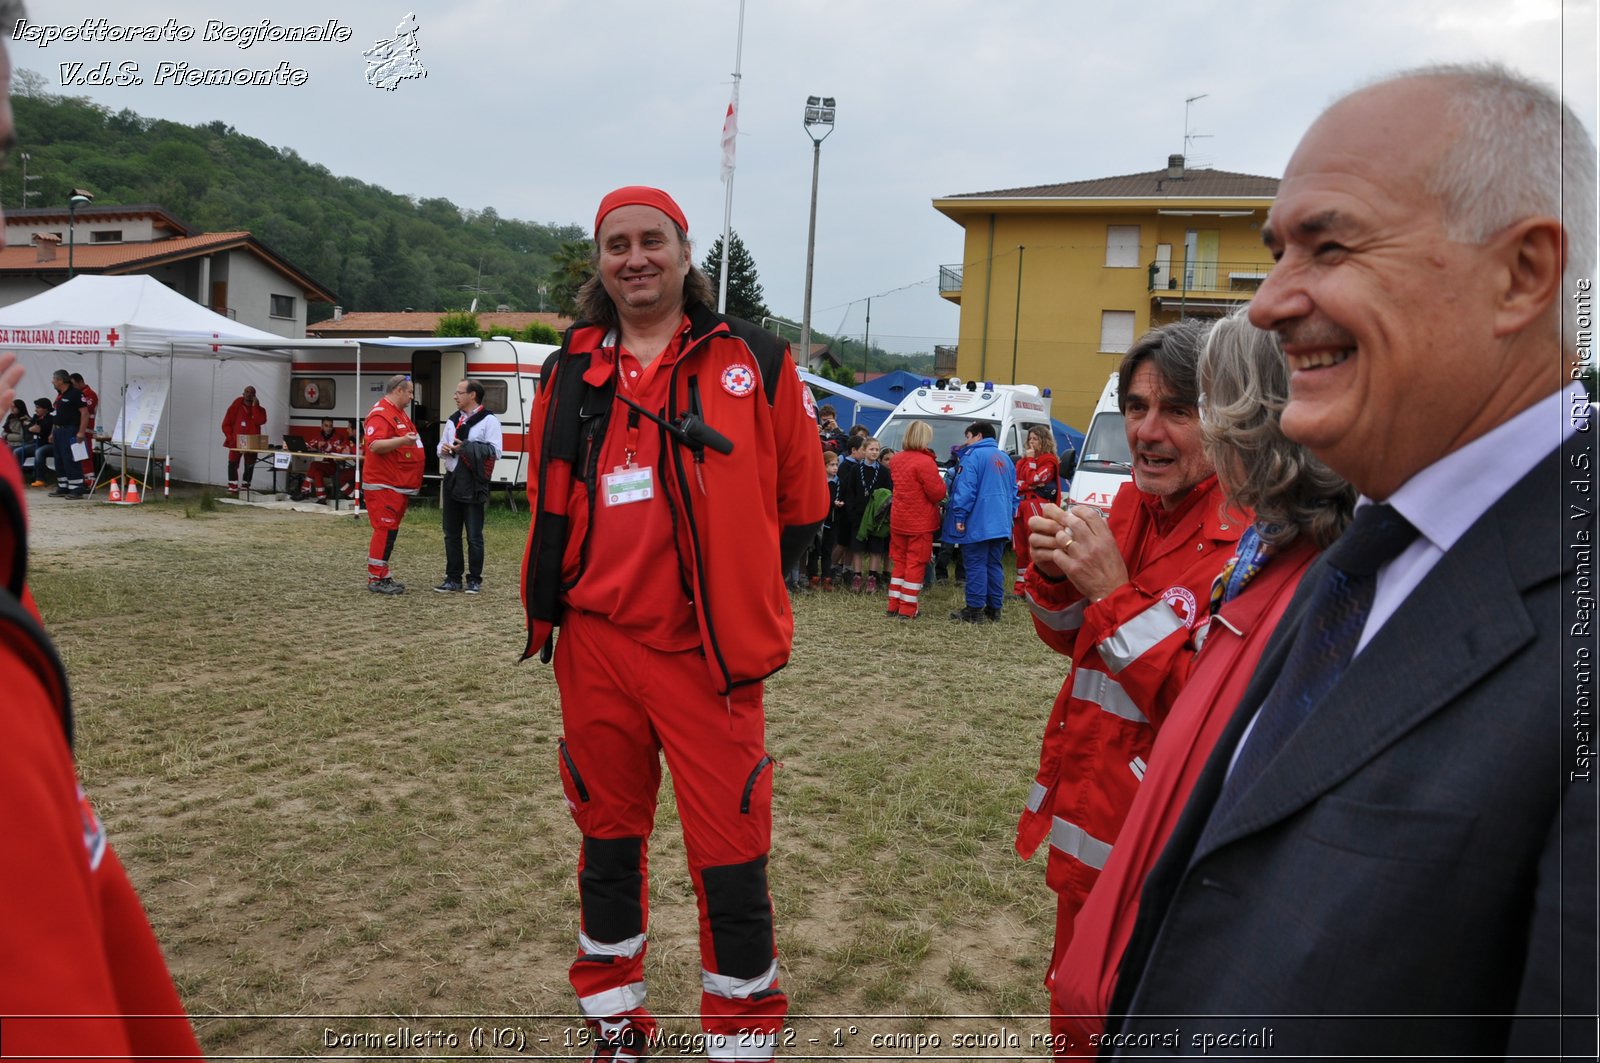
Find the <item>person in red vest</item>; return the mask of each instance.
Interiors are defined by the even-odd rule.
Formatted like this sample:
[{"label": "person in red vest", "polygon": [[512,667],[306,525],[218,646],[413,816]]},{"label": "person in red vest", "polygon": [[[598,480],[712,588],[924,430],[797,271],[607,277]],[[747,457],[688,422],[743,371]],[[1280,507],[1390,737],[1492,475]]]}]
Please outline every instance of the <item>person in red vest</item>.
[{"label": "person in red vest", "polygon": [[[221,425],[225,443],[228,448],[228,490],[231,495],[239,492],[239,460],[242,454],[237,449],[239,436],[260,434],[268,415],[257,399],[254,386],[246,386],[241,395],[231,403]],[[244,482],[249,485],[258,456],[252,453],[244,453],[245,465]]]},{"label": "person in red vest", "polygon": [[392,578],[389,562],[400,525],[410,497],[416,495],[423,481],[425,451],[417,430],[408,415],[415,389],[409,377],[402,374],[387,379],[384,393],[366,417],[363,444],[365,458],[361,472],[361,490],[372,530],[367,564],[369,592],[395,596],[404,592],[404,585]]}]

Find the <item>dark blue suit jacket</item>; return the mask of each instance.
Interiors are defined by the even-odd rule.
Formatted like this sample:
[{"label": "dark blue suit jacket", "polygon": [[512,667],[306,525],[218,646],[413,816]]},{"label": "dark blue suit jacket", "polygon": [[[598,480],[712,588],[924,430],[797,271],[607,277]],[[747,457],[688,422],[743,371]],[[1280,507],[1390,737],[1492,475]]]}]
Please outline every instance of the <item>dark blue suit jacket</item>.
[{"label": "dark blue suit jacket", "polygon": [[[1213,1047],[1208,1058],[1248,1055],[1354,1057],[1389,1055],[1552,1054],[1594,1056],[1596,995],[1596,781],[1578,778],[1580,731],[1593,746],[1594,679],[1573,666],[1595,633],[1581,634],[1580,593],[1594,603],[1594,497],[1570,510],[1561,488],[1592,443],[1582,432],[1540,464],[1487,512],[1439,562],[1354,661],[1313,715],[1224,818],[1208,823],[1231,753],[1282,666],[1321,566],[1305,578],[1145,888],[1138,920],[1120,972],[1108,1033],[1126,1035],[1183,1032],[1175,1054],[1199,1055],[1193,1036],[1271,1029],[1272,1046],[1261,1052]],[[1149,1054],[1136,1037],[1125,1037],[1121,1054]],[[1557,1014],[1591,1016],[1587,1021],[1559,1021]]]}]

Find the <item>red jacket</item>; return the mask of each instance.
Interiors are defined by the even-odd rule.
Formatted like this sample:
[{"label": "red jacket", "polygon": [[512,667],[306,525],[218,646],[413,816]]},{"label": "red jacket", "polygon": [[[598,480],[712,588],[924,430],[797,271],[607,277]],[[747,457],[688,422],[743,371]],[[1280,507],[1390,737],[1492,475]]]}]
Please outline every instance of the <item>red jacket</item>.
[{"label": "red jacket", "polygon": [[[687,349],[671,370],[671,399],[664,416],[674,421],[691,407],[691,391],[698,395],[701,420],[734,443],[727,456],[706,448],[700,463],[680,445],[670,445],[671,461],[657,476],[679,519],[676,560],[691,593],[708,668],[718,693],[765,678],[787,662],[792,646],[793,618],[781,568],[780,536],[784,529],[816,525],[830,507],[811,395],[801,382],[786,345],[748,323],[725,318],[697,305],[687,310],[692,325]],[[546,434],[557,420],[551,413],[552,396],[564,394],[560,376],[570,357],[587,353],[591,359],[583,380],[595,388],[610,383],[616,357],[603,328],[581,323],[568,331],[563,347],[544,363],[540,392],[530,421],[530,510],[536,515],[523,564],[523,597],[530,632],[525,657],[543,648],[555,622],[538,617],[536,603],[547,592],[539,560],[556,540],[552,528],[567,523],[560,575],[561,587],[573,586],[584,568],[611,547],[587,543],[593,471],[545,460]],[[618,431],[625,417],[612,412],[605,431]],[[767,380],[758,367],[765,361],[775,367],[775,377]],[[751,345],[762,345],[762,358]]]},{"label": "red jacket", "polygon": [[941,520],[940,503],[946,498],[946,487],[932,452],[924,450],[901,450],[892,455],[889,462],[891,480],[894,485],[890,524],[892,532],[904,534],[931,533],[939,529]]},{"label": "red jacket", "polygon": [[260,434],[266,422],[267,416],[264,406],[257,402],[253,405],[247,404],[241,395],[231,403],[222,421],[221,426],[226,446],[230,448],[237,446],[239,435]]},{"label": "red jacket", "polygon": [[1041,454],[1034,457],[1020,459],[1016,464],[1017,487],[1019,498],[1022,502],[1040,498],[1046,501],[1055,501],[1059,494],[1059,461],[1053,454]]},{"label": "red jacket", "polygon": [[1304,535],[1263,567],[1240,594],[1206,622],[1204,644],[1196,655],[1190,677],[1154,743],[1147,772],[1103,872],[1076,919],[1071,942],[1055,966],[1051,993],[1052,1015],[1063,1016],[1074,1047],[1068,1055],[1093,1057],[1098,1051],[1089,1047],[1089,1035],[1103,1031],[1121,959],[1132,933],[1144,881],[1161,852],[1218,738],[1230,721],[1270,637],[1303,576],[1320,552]]},{"label": "red jacket", "polygon": [[0,572],[7,577],[0,589],[0,746],[0,862],[8,871],[0,877],[0,1020],[7,1055],[70,1058],[199,1058],[200,1052],[141,904],[107,839],[105,830],[78,783],[70,747],[70,697],[60,661],[33,612],[20,601],[25,517],[15,461],[0,447]]},{"label": "red jacket", "polygon": [[1033,565],[1025,585],[1037,632],[1046,643],[1072,658],[1073,668],[1054,705],[1044,735],[1038,773],[1017,831],[1016,850],[1027,859],[1047,836],[1051,839],[1046,881],[1069,904],[1082,902],[1103,866],[1142,778],[1154,737],[1187,678],[1192,656],[1189,633],[1204,616],[1212,582],[1231,555],[1249,520],[1222,511],[1222,491],[1213,475],[1196,486],[1172,514],[1162,514],[1160,498],[1142,494],[1132,482],[1121,487],[1108,521],[1122,556],[1128,562],[1130,581],[1099,602],[1087,603],[1069,581],[1050,582]]},{"label": "red jacket", "polygon": [[335,428],[331,437],[324,437],[319,429],[315,434],[307,438],[307,450],[312,452],[338,454],[349,454],[354,453],[354,446],[347,432],[342,428]]},{"label": "red jacket", "polygon": [[363,492],[374,490],[392,490],[413,496],[422,485],[425,463],[425,449],[419,437],[415,446],[405,446],[380,454],[372,452],[371,444],[381,440],[401,437],[417,432],[406,413],[384,398],[380,398],[366,417],[364,433],[361,486]]}]

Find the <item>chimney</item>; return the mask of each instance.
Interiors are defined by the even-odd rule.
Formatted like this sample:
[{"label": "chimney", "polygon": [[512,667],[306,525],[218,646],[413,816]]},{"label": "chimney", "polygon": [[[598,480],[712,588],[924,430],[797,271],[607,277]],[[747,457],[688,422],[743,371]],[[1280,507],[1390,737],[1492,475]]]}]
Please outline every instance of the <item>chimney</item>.
[{"label": "chimney", "polygon": [[335,305],[333,309],[333,321],[341,321],[343,314],[343,307],[339,305]]},{"label": "chimney", "polygon": [[35,232],[31,237],[30,241],[36,248],[36,262],[45,262],[54,261],[57,256],[57,247],[61,241],[60,237],[52,233]]},{"label": "chimney", "polygon": [[1167,171],[1167,178],[1175,180],[1183,180],[1184,174],[1185,160],[1183,154],[1173,154],[1168,156]]}]

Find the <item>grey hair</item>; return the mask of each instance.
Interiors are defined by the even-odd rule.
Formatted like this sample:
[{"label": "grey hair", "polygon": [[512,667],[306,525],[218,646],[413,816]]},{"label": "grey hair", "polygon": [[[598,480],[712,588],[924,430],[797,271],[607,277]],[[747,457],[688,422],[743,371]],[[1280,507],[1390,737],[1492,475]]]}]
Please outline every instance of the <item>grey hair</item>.
[{"label": "grey hair", "polygon": [[1193,317],[1150,329],[1129,348],[1119,366],[1118,404],[1120,410],[1126,414],[1128,389],[1140,365],[1147,361],[1152,364],[1171,401],[1185,405],[1197,405],[1200,391],[1196,370],[1198,358],[1209,324]]},{"label": "grey hair", "polygon": [[[1552,87],[1493,63],[1431,65],[1399,73],[1392,81],[1423,79],[1449,82],[1448,112],[1456,127],[1428,180],[1427,190],[1438,199],[1450,238],[1475,244],[1523,218],[1544,214],[1561,219],[1567,235],[1564,291],[1570,295],[1579,279],[1594,276],[1596,175],[1594,142],[1579,120]],[[1558,298],[1558,314],[1567,302]]]},{"label": "grey hair", "polygon": [[1354,489],[1304,447],[1287,439],[1280,430],[1280,416],[1288,398],[1288,371],[1276,334],[1255,328],[1247,319],[1248,306],[1242,306],[1212,328],[1197,362],[1202,395],[1200,403],[1201,433],[1206,453],[1217,469],[1231,508],[1254,511],[1263,539],[1281,548],[1305,532],[1320,549],[1332,543],[1349,523],[1355,500]]},{"label": "grey hair", "polygon": [[384,393],[386,396],[392,394],[411,381],[411,377],[407,374],[402,373],[393,375],[385,380],[384,387]]},{"label": "grey hair", "polygon": [[[618,326],[619,320],[615,305],[602,283],[599,271],[600,248],[597,240],[591,252],[590,259],[594,272],[579,288],[576,299],[579,319],[610,329]],[[688,272],[684,281],[684,306],[699,303],[714,311],[717,303],[716,292],[707,275],[694,265],[691,256]],[[690,255],[692,246],[684,230],[674,222],[672,226],[686,255]]]}]

